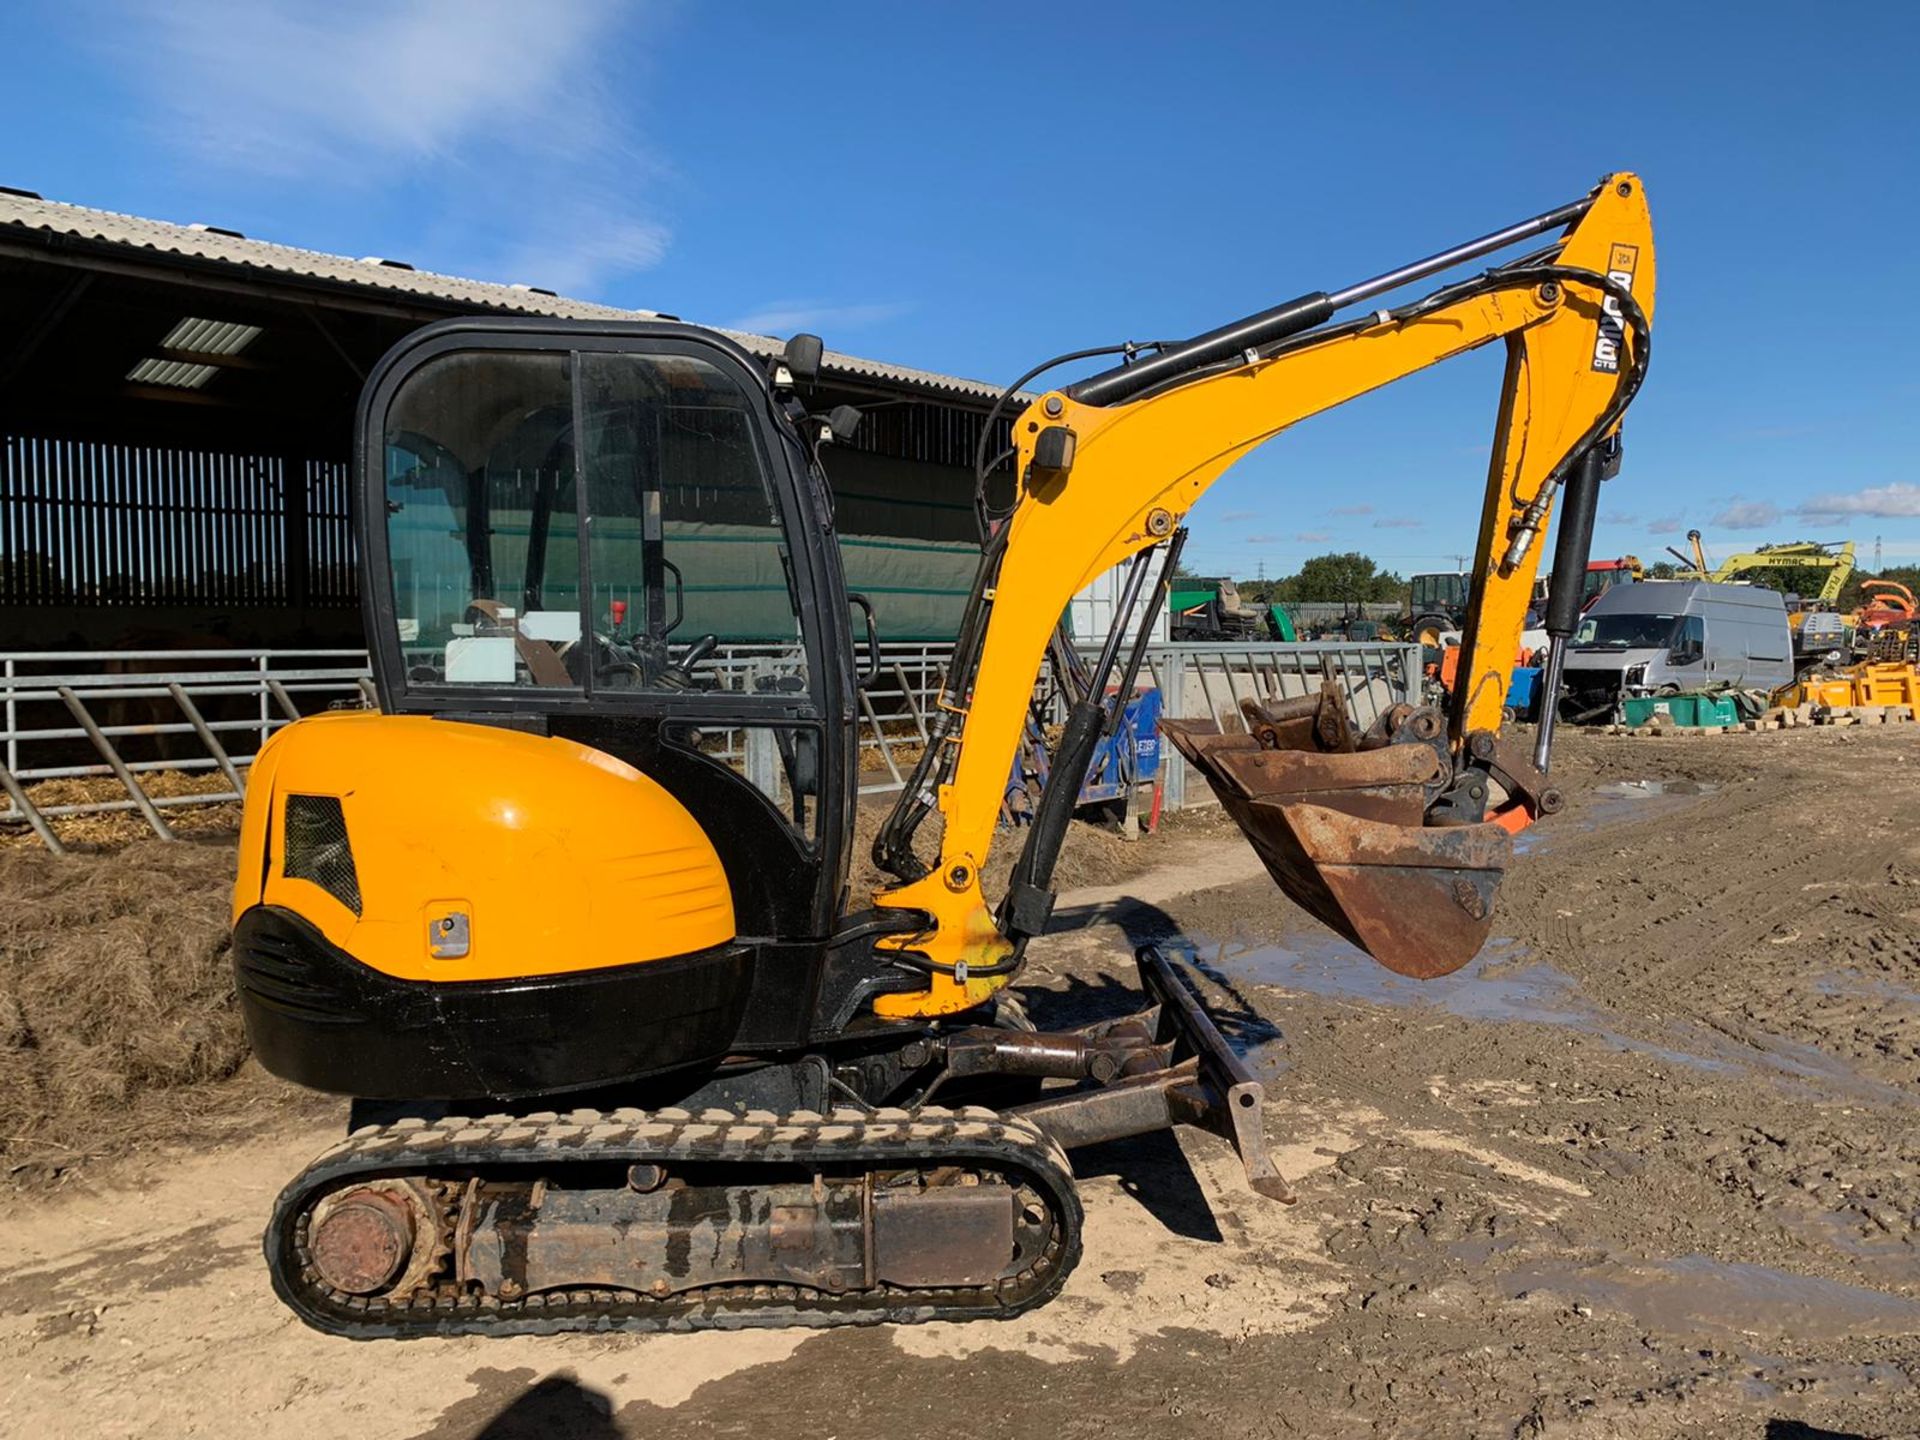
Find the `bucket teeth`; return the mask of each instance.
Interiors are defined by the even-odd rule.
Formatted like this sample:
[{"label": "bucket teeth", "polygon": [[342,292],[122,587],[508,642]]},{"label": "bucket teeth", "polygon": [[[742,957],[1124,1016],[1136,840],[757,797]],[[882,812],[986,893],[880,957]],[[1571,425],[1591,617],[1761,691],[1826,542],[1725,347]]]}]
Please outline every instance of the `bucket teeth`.
[{"label": "bucket teeth", "polygon": [[[1307,715],[1280,715],[1266,726],[1249,710],[1250,734],[1225,734],[1212,722],[1162,721],[1162,731],[1206,779],[1287,896],[1395,972],[1422,980],[1453,972],[1477,954],[1491,929],[1494,897],[1512,854],[1511,836],[1495,823],[1434,827],[1423,823],[1430,796],[1443,778],[1441,750],[1427,743],[1385,744],[1369,749],[1268,748],[1289,729],[1302,740]],[[1314,739],[1333,739],[1323,724]],[[1354,743],[1349,729],[1338,733],[1348,746]]]}]

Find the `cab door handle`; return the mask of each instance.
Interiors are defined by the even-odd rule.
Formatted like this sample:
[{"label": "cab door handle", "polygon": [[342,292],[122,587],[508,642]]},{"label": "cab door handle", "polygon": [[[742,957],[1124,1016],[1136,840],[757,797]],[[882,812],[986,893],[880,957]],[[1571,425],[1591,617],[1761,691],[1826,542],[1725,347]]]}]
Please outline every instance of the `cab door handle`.
[{"label": "cab door handle", "polygon": [[865,621],[868,662],[864,672],[859,675],[856,681],[858,688],[866,689],[879,677],[882,659],[874,607],[868,597],[861,593],[849,592],[847,596],[848,603],[862,609]]}]

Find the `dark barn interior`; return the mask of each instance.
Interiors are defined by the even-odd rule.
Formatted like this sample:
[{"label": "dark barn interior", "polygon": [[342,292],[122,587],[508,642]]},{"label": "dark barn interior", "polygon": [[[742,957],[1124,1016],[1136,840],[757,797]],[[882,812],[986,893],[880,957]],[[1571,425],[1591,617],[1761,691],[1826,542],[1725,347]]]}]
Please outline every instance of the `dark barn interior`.
[{"label": "dark barn interior", "polygon": [[[347,469],[353,408],[364,374],[403,335],[438,318],[484,313],[630,319],[648,314],[566,299],[542,290],[428,274],[387,258],[348,259],[266,242],[208,226],[169,224],[49,202],[27,192],[0,189],[0,650],[359,646],[361,631]],[[975,551],[971,458],[994,387],[829,352],[813,406],[858,405],[865,414],[854,440],[829,454],[842,537],[863,537],[847,554],[851,583],[873,595],[888,639],[950,639]],[[751,351],[775,354],[778,341],[739,335]],[[889,541],[913,542],[913,551],[889,558]]]}]

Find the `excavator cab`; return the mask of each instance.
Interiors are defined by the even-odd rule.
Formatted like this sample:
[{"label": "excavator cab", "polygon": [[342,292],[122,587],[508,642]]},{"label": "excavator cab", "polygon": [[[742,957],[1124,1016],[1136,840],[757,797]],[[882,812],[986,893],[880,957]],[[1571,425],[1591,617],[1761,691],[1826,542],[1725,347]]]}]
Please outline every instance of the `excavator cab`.
[{"label": "excavator cab", "polygon": [[[271,1068],[318,1088],[370,1098],[547,1093],[715,1061],[755,1028],[758,1007],[793,1011],[760,1027],[796,1040],[811,1020],[802,1004],[840,918],[855,797],[853,632],[823,482],[774,399],[763,364],[717,334],[663,321],[601,327],[501,320],[445,323],[420,332],[386,358],[362,398],[357,466],[366,624],[380,711],[316,716],[270,744],[254,774],[236,916],[242,994],[256,1046]],[[770,945],[789,958],[789,994],[767,985]],[[278,1004],[297,965],[303,1004]],[[297,821],[316,806],[328,812],[323,831]]]}]

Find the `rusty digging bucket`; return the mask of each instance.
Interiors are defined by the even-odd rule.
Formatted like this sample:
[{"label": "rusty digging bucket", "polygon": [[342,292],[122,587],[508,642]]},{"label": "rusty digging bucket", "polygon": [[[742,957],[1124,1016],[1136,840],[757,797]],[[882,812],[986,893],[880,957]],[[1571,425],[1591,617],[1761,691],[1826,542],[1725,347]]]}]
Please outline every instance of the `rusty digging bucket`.
[{"label": "rusty digging bucket", "polygon": [[1286,895],[1391,970],[1416,979],[1435,978],[1460,968],[1480,950],[1491,928],[1494,897],[1512,855],[1512,838],[1503,826],[1489,822],[1448,825],[1428,824],[1428,808],[1453,778],[1443,720],[1434,709],[1397,706],[1364,735],[1354,735],[1342,698],[1330,684],[1318,695],[1283,701],[1243,702],[1248,733],[1226,733],[1212,721],[1161,721],[1161,730],[1206,779]]}]

